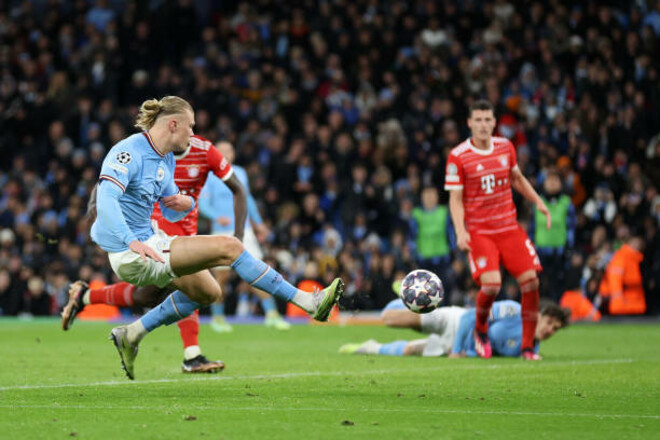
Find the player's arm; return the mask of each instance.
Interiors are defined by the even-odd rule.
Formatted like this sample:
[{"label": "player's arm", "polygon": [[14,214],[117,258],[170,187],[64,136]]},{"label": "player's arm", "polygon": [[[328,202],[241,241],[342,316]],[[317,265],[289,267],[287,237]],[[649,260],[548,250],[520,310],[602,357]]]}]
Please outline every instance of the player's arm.
[{"label": "player's arm", "polygon": [[449,203],[450,215],[456,235],[456,243],[459,249],[463,251],[469,251],[470,236],[465,226],[465,211],[463,199],[464,183],[465,179],[461,159],[453,152],[448,155],[446,168],[444,189],[449,192]]},{"label": "player's arm", "polygon": [[96,198],[96,210],[97,216],[108,229],[111,234],[120,238],[125,245],[134,252],[139,254],[144,261],[148,257],[160,262],[164,262],[161,256],[150,247],[144,243],[140,242],[129,228],[120,206],[119,200],[124,193],[123,189],[109,181],[103,181],[99,183]]},{"label": "player's arm", "polygon": [[170,173],[168,179],[165,183],[164,188],[159,199],[159,204],[164,218],[170,222],[178,222],[187,216],[195,207],[195,201],[193,197],[180,194],[180,191],[174,180],[175,166],[175,162],[172,158],[168,164]]},{"label": "player's arm", "polygon": [[159,202],[164,218],[171,222],[178,222],[184,218],[194,209],[195,205],[194,199],[190,196],[186,196],[179,194],[176,194],[162,197]]},{"label": "player's arm", "polygon": [[159,204],[164,218],[170,222],[178,222],[187,216],[195,207],[195,201],[191,196],[181,195],[173,177],[174,171],[174,167],[170,170],[172,171],[171,176],[159,201]]},{"label": "player's arm", "polygon": [[551,224],[551,219],[549,211],[546,205],[538,194],[526,178],[522,173],[519,167],[516,165],[510,170],[510,176],[511,186],[528,200],[533,203],[534,203],[537,209],[546,216],[546,227],[550,230]]},{"label": "player's arm", "polygon": [[247,201],[246,196],[247,192],[229,163],[220,152],[212,144],[207,151],[207,162],[212,172],[226,184],[233,194],[234,222],[234,236],[242,241],[243,239],[245,225],[247,217]]},{"label": "player's arm", "polygon": [[247,217],[247,198],[245,189],[235,173],[232,173],[230,177],[226,180],[224,182],[232,192],[233,196],[234,219],[235,231],[234,233],[235,237],[242,241],[243,239],[245,225]]},{"label": "player's arm", "polygon": [[462,251],[470,251],[469,241],[470,243],[470,236],[465,227],[465,213],[463,201],[463,188],[459,189],[453,189],[449,190],[450,196],[449,204],[451,217],[456,235],[456,239],[457,245]]},{"label": "player's arm", "polygon": [[93,223],[97,216],[97,198],[98,182],[92,189],[87,205],[87,210],[85,216],[90,226]]}]

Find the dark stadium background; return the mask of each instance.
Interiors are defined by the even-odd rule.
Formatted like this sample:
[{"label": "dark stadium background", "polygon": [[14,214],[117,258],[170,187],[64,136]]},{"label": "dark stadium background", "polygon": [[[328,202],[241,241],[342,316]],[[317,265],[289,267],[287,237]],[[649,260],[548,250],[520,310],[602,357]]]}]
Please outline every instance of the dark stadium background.
[{"label": "dark stadium background", "polygon": [[[249,170],[251,188],[273,233],[265,246],[270,259],[289,279],[301,280],[308,260],[317,262],[321,281],[340,275],[347,282],[346,309],[378,309],[394,296],[390,288],[395,274],[417,266],[409,235],[410,210],[419,204],[423,186],[439,187],[443,203],[444,163],[449,150],[469,135],[465,123],[468,105],[478,97],[495,103],[500,135],[509,136],[516,146],[521,169],[540,192],[547,172],[557,169],[577,209],[576,241],[557,262],[558,288],[545,294],[556,299],[563,289],[580,285],[591,299],[596,295],[599,278],[613,252],[632,235],[642,236],[647,244],[642,270],[650,315],[658,312],[660,194],[660,2],[656,1],[364,1],[107,1],[50,1],[0,2],[0,308],[3,314],[56,314],[63,303],[68,282],[76,279],[114,281],[105,254],[88,241],[85,207],[106,151],[133,130],[132,122],[142,100],[172,94],[188,98],[196,109],[197,133],[212,140],[229,140],[237,147],[237,163]],[[469,303],[473,289],[464,256],[454,252],[452,267],[445,276],[451,303]],[[517,198],[520,222],[529,224],[532,208]],[[517,296],[515,286],[508,286],[502,295]]]}]

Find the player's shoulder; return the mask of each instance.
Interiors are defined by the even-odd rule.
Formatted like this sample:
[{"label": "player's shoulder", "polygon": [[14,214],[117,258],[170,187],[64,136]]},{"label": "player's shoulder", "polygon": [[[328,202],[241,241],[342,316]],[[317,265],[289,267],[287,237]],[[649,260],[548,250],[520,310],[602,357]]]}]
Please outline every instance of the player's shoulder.
[{"label": "player's shoulder", "polygon": [[513,146],[512,142],[507,138],[505,137],[494,136],[493,138],[492,136],[492,142],[496,149],[497,148],[509,148]]},{"label": "player's shoulder", "polygon": [[189,142],[192,150],[193,149],[204,151],[209,151],[213,146],[213,142],[199,135],[195,135],[190,138]]},{"label": "player's shoulder", "polygon": [[123,164],[127,164],[142,156],[144,152],[145,141],[147,142],[142,133],[136,133],[116,143],[109,151],[107,157]]},{"label": "player's shoulder", "polygon": [[453,148],[452,148],[450,152],[450,156],[459,157],[463,156],[464,155],[470,151],[470,146],[469,139],[467,139],[462,142]]}]

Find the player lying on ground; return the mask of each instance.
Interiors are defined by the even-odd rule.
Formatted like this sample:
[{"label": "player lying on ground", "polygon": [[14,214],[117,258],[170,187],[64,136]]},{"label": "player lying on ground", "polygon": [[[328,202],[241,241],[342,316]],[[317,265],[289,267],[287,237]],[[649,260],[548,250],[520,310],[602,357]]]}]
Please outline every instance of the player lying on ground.
[{"label": "player lying on ground", "polygon": [[[453,306],[439,308],[427,314],[419,314],[409,311],[399,298],[390,302],[383,310],[382,317],[385,324],[390,327],[409,328],[430,335],[426,338],[410,341],[401,340],[385,344],[381,344],[372,339],[360,344],[346,344],[339,349],[343,353],[394,355],[401,356],[409,355],[426,356],[472,357],[477,356],[472,335],[476,321],[476,310]],[[521,304],[510,300],[494,302],[490,313],[488,335],[495,355],[513,357],[521,356],[522,333]],[[540,343],[554,335],[556,331],[567,326],[569,322],[569,315],[568,311],[551,302],[542,301],[540,306],[539,315],[535,331],[534,352],[538,354]]]},{"label": "player lying on ground", "polygon": [[[228,193],[234,197],[230,209],[235,218],[244,219],[247,215],[247,202],[245,189],[229,163],[211,142],[199,136],[192,136],[186,150],[181,154],[175,155],[176,163],[174,179],[182,194],[190,195],[196,203],[207,178],[211,180],[211,173],[228,188]],[[71,326],[77,314],[88,304],[101,303],[118,306],[130,306],[153,307],[161,302],[173,290],[166,287],[162,289],[156,286],[137,287],[128,283],[123,282],[107,286],[101,289],[88,289],[88,285],[82,281],[76,281],[69,289],[69,300],[62,312],[62,326],[65,331]],[[184,346],[184,359],[182,363],[182,372],[187,373],[217,372],[224,368],[223,361],[210,361],[202,354],[198,339],[199,329],[198,310],[177,323]],[[180,222],[170,222],[165,219],[158,204],[155,204],[151,219],[157,222],[159,228],[170,236],[197,236],[198,211],[197,206]],[[89,197],[87,217],[93,221],[96,217],[96,200],[97,186]],[[231,234],[242,241],[244,228],[232,228]],[[127,169],[116,165],[119,170]]]},{"label": "player lying on ground", "polygon": [[153,285],[160,287],[172,286],[177,289],[159,305],[131,324],[114,328],[109,337],[115,344],[128,377],[134,379],[134,363],[140,342],[147,333],[164,324],[170,324],[186,317],[202,306],[222,299],[222,290],[208,269],[219,266],[231,266],[244,281],[288,302],[293,302],[319,321],[327,320],[330,310],[343,294],[343,282],[337,278],[327,288],[310,294],[296,289],[271,267],[249,254],[237,238],[225,236],[212,236],[172,237],[159,230],[154,232],[150,219],[154,203],[159,202],[164,217],[171,222],[179,221],[194,209],[195,203],[192,197],[180,194],[174,180],[174,153],[184,153],[193,134],[194,113],[190,104],[181,98],[169,96],[159,100],[147,100],[140,106],[136,126],[144,131],[130,136],[113,146],[104,160],[99,181],[97,197],[97,217],[91,229],[91,237],[101,248],[107,251],[112,269],[122,280],[138,286]]},{"label": "player lying on ground", "polygon": [[468,253],[472,277],[480,287],[476,302],[476,322],[474,336],[477,355],[488,359],[493,353],[488,337],[488,318],[491,306],[501,287],[500,263],[515,277],[520,287],[522,310],[522,350],[524,360],[539,360],[533,348],[539,305],[539,280],[537,274],[541,269],[539,258],[526,233],[518,223],[512,196],[512,187],[525,198],[536,205],[537,210],[545,215],[547,229],[551,228],[551,218],[547,207],[518,167],[515,148],[509,139],[491,136],[496,124],[492,103],[481,99],[470,106],[468,124],[472,136],[452,149],[447,159],[445,189],[450,192],[450,210],[457,237],[457,246]]}]

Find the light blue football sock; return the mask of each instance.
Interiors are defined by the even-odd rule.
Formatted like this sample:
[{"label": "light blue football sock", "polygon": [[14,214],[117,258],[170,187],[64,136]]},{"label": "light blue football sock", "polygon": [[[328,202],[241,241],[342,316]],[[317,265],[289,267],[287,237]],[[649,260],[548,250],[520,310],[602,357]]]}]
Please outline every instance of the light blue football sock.
[{"label": "light blue football sock", "polygon": [[238,295],[238,302],[239,304],[244,303],[249,304],[250,302],[250,298],[248,293],[243,292]]},{"label": "light blue football sock", "polygon": [[404,349],[408,342],[409,341],[401,340],[385,344],[383,344],[380,348],[378,353],[382,355],[397,356],[404,356]]},{"label": "light blue football sock", "polygon": [[268,297],[268,298],[261,299],[261,305],[265,315],[272,311],[276,310],[276,305],[275,301],[272,297]]},{"label": "light blue football sock", "polygon": [[225,307],[224,302],[222,303],[213,303],[211,306],[211,312],[213,317],[220,316],[224,316],[225,312]]},{"label": "light blue football sock", "polygon": [[285,301],[289,302],[297,293],[297,289],[289,283],[275,270],[262,261],[255,258],[245,250],[231,265],[240,277],[251,285]]},{"label": "light blue football sock", "polygon": [[152,309],[140,319],[145,329],[149,332],[162,325],[168,325],[178,321],[188,316],[202,305],[193,301],[184,294],[177,290],[171,294],[160,304]]}]

